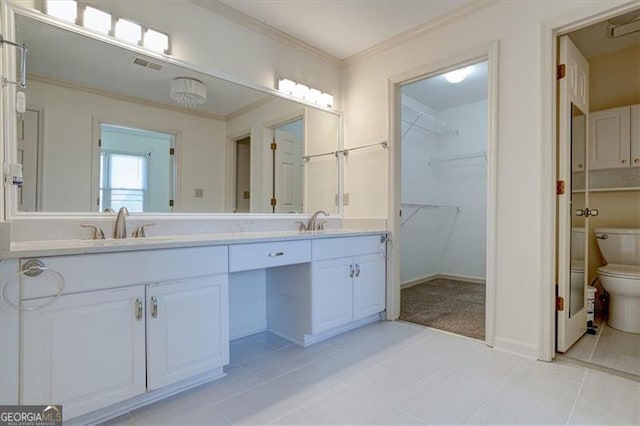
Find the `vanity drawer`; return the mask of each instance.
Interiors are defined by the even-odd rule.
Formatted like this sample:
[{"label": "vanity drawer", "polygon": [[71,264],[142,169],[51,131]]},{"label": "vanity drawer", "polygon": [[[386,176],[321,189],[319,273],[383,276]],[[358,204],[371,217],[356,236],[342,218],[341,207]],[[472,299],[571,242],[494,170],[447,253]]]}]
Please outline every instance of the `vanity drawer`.
[{"label": "vanity drawer", "polygon": [[[227,273],[228,261],[227,246],[217,246],[170,249],[114,253],[45,257],[40,258],[46,267],[61,274],[66,282],[63,294],[68,294],[134,285],[155,283],[178,280],[190,277]],[[57,280],[52,274],[42,274],[34,278],[23,277],[22,300],[49,296],[55,293],[58,285]]]},{"label": "vanity drawer", "polygon": [[288,241],[260,243],[229,245],[229,272],[233,272],[265,268],[310,262],[311,258],[311,243],[308,239],[301,241]]},{"label": "vanity drawer", "polygon": [[382,234],[378,235],[355,237],[346,237],[326,238],[313,240],[312,245],[312,258],[314,261],[327,259],[342,258],[367,254],[384,253],[384,244],[380,241]]}]

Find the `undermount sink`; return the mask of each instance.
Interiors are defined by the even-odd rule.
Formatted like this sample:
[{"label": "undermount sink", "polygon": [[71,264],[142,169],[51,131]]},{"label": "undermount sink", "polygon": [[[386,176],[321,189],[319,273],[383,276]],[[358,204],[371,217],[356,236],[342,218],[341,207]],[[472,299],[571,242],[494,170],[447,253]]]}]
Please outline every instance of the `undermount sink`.
[{"label": "undermount sink", "polygon": [[117,239],[113,238],[93,240],[81,240],[81,244],[91,246],[116,246],[139,245],[167,242],[177,240],[173,237],[146,237],[144,238],[127,238]]}]

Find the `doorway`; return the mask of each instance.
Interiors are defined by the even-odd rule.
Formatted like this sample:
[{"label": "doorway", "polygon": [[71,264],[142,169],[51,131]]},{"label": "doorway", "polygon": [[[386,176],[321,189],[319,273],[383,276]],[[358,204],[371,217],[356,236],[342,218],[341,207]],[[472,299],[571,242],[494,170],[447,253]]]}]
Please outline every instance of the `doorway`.
[{"label": "doorway", "polygon": [[235,200],[234,213],[249,213],[251,200],[250,186],[251,172],[251,137],[247,136],[235,141],[235,160],[236,164],[235,171]]},{"label": "doorway", "polygon": [[[610,369],[640,379],[640,303],[631,304],[621,313],[620,307],[634,290],[620,292],[618,287],[640,282],[640,246],[634,249],[640,238],[640,80],[637,73],[640,68],[640,9],[613,16],[580,29],[558,35],[558,66],[557,163],[558,179],[557,220],[557,268],[556,351],[568,358]],[[624,254],[614,247],[616,240],[627,247]],[[637,321],[631,318],[636,308],[638,312]],[[640,292],[635,297],[640,300]]]},{"label": "doorway", "polygon": [[400,319],[482,340],[486,338],[487,210],[488,85],[489,61],[483,60],[401,85],[400,137],[401,149],[401,197],[400,240],[401,274]]}]

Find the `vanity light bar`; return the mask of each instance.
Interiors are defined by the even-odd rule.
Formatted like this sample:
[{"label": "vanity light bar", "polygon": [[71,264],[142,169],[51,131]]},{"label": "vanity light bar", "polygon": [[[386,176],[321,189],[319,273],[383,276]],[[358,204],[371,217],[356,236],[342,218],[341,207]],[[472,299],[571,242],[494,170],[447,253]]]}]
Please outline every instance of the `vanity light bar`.
[{"label": "vanity light bar", "polygon": [[170,54],[170,42],[169,35],[160,31],[142,25],[129,19],[117,17],[105,11],[83,2],[71,0],[45,0],[43,4],[43,12],[53,17],[96,31],[159,53]]},{"label": "vanity light bar", "polygon": [[298,83],[290,79],[280,77],[278,80],[278,90],[283,93],[302,99],[308,102],[317,104],[326,107],[332,107],[334,100],[332,95],[322,92],[319,90],[300,83]]}]

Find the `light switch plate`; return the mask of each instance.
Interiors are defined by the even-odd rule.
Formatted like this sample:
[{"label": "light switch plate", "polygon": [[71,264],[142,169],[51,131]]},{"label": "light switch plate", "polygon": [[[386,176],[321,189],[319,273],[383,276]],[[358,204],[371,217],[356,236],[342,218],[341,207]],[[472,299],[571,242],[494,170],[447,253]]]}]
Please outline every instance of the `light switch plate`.
[{"label": "light switch plate", "polygon": [[195,188],[194,190],[194,194],[195,198],[203,198],[204,196],[204,190],[201,188]]}]

